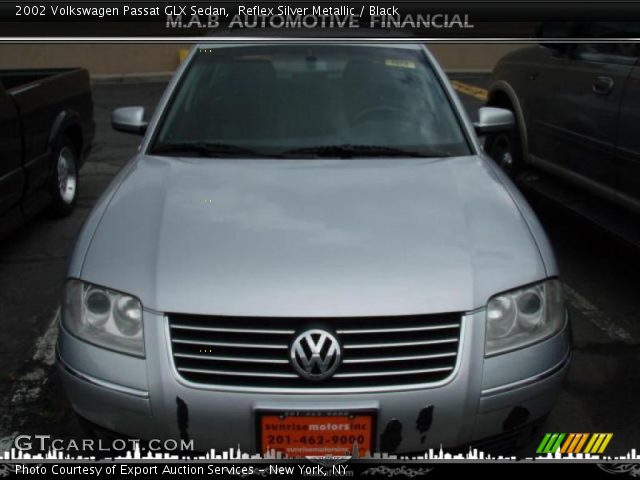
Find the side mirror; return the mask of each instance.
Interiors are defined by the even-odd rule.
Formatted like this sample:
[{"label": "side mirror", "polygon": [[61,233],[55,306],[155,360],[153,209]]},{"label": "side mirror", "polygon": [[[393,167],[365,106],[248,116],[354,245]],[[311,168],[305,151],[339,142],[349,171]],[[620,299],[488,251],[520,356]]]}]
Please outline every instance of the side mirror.
[{"label": "side mirror", "polygon": [[478,135],[485,135],[489,133],[503,132],[507,132],[511,130],[515,127],[515,118],[513,112],[507,109],[492,107],[481,107],[478,112],[478,121],[474,123],[474,127]]},{"label": "side mirror", "polygon": [[131,107],[123,107],[115,109],[112,113],[111,120],[112,128],[118,131],[140,135],[144,135],[149,124],[144,119],[144,115],[145,111],[144,107],[138,106],[133,106]]}]

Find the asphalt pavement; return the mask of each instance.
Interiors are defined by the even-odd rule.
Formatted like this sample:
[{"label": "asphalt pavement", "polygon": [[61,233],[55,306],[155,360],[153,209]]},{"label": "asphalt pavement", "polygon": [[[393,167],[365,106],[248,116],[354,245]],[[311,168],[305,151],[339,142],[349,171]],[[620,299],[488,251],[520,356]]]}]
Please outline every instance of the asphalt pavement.
[{"label": "asphalt pavement", "polygon": [[[164,83],[94,85],[94,97],[97,132],[94,149],[80,176],[78,208],[68,219],[56,220],[40,215],[0,243],[0,452],[19,433],[45,434],[63,438],[79,438],[83,436],[82,427],[72,412],[53,370],[56,329],[53,321],[61,293],[67,261],[75,238],[90,209],[113,177],[135,152],[141,138],[112,131],[109,125],[110,111],[117,106],[144,105],[152,111],[164,88]],[[636,427],[640,422],[640,351],[638,343],[640,336],[640,252],[629,247],[599,229],[540,197],[529,195],[529,200],[541,219],[554,246],[570,306],[575,346],[572,365],[557,404],[544,427],[547,432],[612,432],[613,436],[607,454],[622,454],[640,446],[640,433]],[[482,95],[488,79],[484,76],[455,75],[456,88],[472,119],[482,103]],[[533,443],[526,454],[533,454]]]}]

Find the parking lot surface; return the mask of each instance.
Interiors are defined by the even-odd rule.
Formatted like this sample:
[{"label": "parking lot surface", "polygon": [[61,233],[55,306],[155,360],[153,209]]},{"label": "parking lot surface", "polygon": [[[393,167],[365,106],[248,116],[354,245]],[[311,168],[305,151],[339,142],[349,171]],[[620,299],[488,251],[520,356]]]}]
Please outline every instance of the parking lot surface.
[{"label": "parking lot surface", "polygon": [[[135,152],[140,138],[111,131],[109,124],[110,111],[118,106],[143,105],[152,110],[166,85],[160,83],[94,85],[94,97],[97,132],[93,152],[81,172],[77,210],[64,220],[53,220],[41,215],[0,243],[0,361],[0,451],[9,446],[16,435],[27,433],[55,436],[61,438],[81,438],[85,433],[72,412],[54,372],[56,327],[54,319],[62,289],[66,265],[75,237],[92,206],[113,177]],[[543,428],[548,432],[612,432],[613,436],[607,454],[622,454],[640,446],[640,433],[636,427],[640,422],[640,361],[638,313],[640,309],[640,253],[542,197],[531,194],[528,198],[545,226],[555,248],[570,307],[575,347],[572,365],[556,407]],[[452,77],[461,98],[472,119],[482,102],[487,76],[458,75]],[[532,444],[526,454],[533,454],[536,446]]]}]

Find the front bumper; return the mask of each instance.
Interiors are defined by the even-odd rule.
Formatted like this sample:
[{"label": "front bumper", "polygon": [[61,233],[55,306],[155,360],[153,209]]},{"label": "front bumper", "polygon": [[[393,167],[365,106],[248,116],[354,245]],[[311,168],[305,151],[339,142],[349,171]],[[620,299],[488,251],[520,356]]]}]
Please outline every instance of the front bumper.
[{"label": "front bumper", "polygon": [[[484,359],[484,310],[465,316],[459,366],[446,385],[400,392],[342,394],[284,394],[232,392],[188,385],[175,374],[167,337],[166,317],[146,310],[144,317],[146,359],[134,358],[93,346],[76,338],[61,327],[58,344],[58,370],[73,407],[81,416],[100,427],[132,437],[146,439],[178,439],[193,440],[195,449],[201,451],[212,449],[223,451],[240,446],[242,451],[255,452],[259,450],[256,429],[256,412],[263,410],[308,411],[337,411],[376,410],[376,424],[375,450],[384,448],[399,453],[415,452],[473,444],[483,439],[511,432],[544,417],[552,408],[570,362],[570,335],[568,326],[553,337],[524,349]],[[428,407],[433,409],[432,423],[427,430],[418,428],[420,411]]]}]

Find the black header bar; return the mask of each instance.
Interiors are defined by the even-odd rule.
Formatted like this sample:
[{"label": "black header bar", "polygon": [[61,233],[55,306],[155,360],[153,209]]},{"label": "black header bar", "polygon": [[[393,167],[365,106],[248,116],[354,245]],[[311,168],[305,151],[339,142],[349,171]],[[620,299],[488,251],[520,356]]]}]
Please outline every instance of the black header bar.
[{"label": "black header bar", "polygon": [[[551,1],[390,1],[378,2],[249,1],[245,3],[221,1],[163,2],[152,1],[110,2],[41,0],[25,2],[0,2],[0,39],[71,38],[97,39],[127,37],[161,37],[168,40],[209,35],[226,37],[251,36],[304,37],[417,37],[435,39],[534,39],[540,36],[540,24],[544,22],[610,22],[610,38],[632,38],[631,32],[640,32],[640,28],[628,28],[629,22],[640,21],[640,2],[606,1],[599,2]],[[570,38],[593,39],[587,29],[576,29]]]}]

